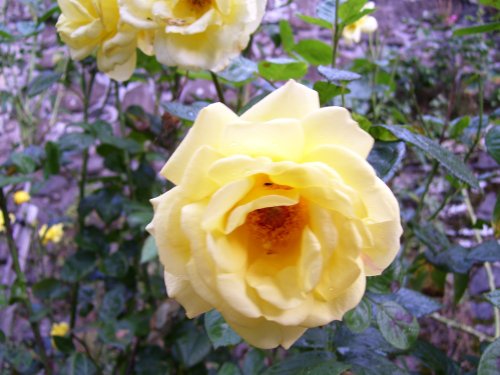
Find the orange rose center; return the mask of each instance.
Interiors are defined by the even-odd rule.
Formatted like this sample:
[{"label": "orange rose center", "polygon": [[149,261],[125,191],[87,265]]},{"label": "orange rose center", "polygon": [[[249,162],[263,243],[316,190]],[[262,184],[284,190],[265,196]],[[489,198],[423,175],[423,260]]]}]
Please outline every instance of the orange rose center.
[{"label": "orange rose center", "polygon": [[277,249],[287,245],[290,241],[295,240],[302,231],[307,221],[306,213],[306,204],[301,200],[298,204],[287,206],[278,206],[265,208],[256,210],[248,214],[246,220],[247,227],[252,238],[260,244],[267,254],[273,254]]}]

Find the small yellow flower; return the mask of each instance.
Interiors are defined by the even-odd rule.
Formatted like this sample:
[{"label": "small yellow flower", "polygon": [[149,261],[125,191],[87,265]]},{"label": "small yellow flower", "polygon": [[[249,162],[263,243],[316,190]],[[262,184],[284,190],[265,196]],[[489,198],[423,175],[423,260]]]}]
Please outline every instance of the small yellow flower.
[{"label": "small yellow flower", "polygon": [[23,190],[20,190],[15,192],[13,197],[15,204],[20,205],[29,201],[30,201],[31,197],[29,193],[28,192]]},{"label": "small yellow flower", "polygon": [[59,223],[49,227],[45,224],[40,228],[39,233],[40,238],[41,236],[42,242],[45,246],[46,245],[50,242],[59,243],[61,240],[64,232],[63,227],[63,223]]},{"label": "small yellow flower", "polygon": [[[377,19],[369,15],[366,15],[361,18],[343,29],[342,35],[348,44],[356,43],[360,42],[362,33],[372,33],[376,31],[378,27]],[[366,3],[366,4],[361,10],[371,9],[375,9],[375,3],[370,1]]]},{"label": "small yellow flower", "polygon": [[[0,233],[5,231],[5,220],[2,212],[0,212]],[[15,220],[15,216],[13,214],[9,214],[10,221],[12,224]]]},{"label": "small yellow flower", "polygon": [[[69,333],[70,329],[70,328],[69,324],[65,322],[60,322],[62,323],[54,323],[51,328],[50,335],[52,338],[56,336],[59,337],[64,337]],[[57,347],[53,339],[51,339],[52,346],[56,349]]]}]

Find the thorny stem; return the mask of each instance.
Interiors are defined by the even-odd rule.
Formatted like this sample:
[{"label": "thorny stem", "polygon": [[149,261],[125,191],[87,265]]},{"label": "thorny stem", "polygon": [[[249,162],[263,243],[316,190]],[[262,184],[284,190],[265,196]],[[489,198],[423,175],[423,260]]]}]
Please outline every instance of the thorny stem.
[{"label": "thorny stem", "polygon": [[332,68],[336,68],[337,53],[338,45],[340,37],[339,22],[339,0],[335,0],[335,16],[334,25],[333,40],[332,38],[333,45],[332,62],[331,64]]},{"label": "thorny stem", "polygon": [[[463,188],[462,192],[469,216],[473,225],[475,225],[477,221],[477,218],[474,212],[467,189]],[[496,289],[495,279],[490,262],[485,262],[484,265],[487,276],[489,287],[492,292]],[[498,307],[494,307],[495,329],[495,338],[500,337],[500,310]],[[477,243],[479,244],[483,242],[481,235],[478,229],[474,229],[474,233]]]},{"label": "thorny stem", "polygon": [[445,324],[449,327],[455,328],[475,336],[481,341],[487,341],[491,342],[495,340],[495,339],[467,325],[465,325],[456,321],[445,317],[437,313],[434,313],[430,316],[435,320]]},{"label": "thorny stem", "polygon": [[214,72],[210,71],[210,74],[216,90],[219,100],[222,104],[226,104],[222,87],[217,76]]},{"label": "thorny stem", "polygon": [[4,224],[6,232],[7,242],[11,257],[12,257],[13,267],[22,293],[23,301],[28,311],[30,323],[35,339],[36,343],[39,348],[41,359],[45,368],[46,374],[50,375],[52,372],[45,348],[38,323],[30,320],[34,315],[33,307],[28,293],[26,277],[21,268],[19,260],[19,253],[13,237],[13,232],[7,207],[7,202],[2,188],[0,188],[0,207],[4,220]]}]

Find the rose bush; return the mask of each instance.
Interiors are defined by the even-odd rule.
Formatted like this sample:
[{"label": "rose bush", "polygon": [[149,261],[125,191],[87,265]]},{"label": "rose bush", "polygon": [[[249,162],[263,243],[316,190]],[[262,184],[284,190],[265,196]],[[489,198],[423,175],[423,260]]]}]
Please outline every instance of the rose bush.
[{"label": "rose bush", "polygon": [[139,30],[121,21],[117,0],[57,0],[62,12],[56,26],[61,38],[70,48],[71,57],[76,60],[81,60],[97,51],[97,60],[98,68],[115,80],[122,81],[131,77],[136,65],[136,48],[140,47],[146,54],[152,54],[151,37],[146,31]]},{"label": "rose bush", "polygon": [[206,69],[217,71],[222,69],[247,46],[250,36],[256,29],[260,23],[264,14],[267,0],[184,0],[180,1],[152,0],[143,1],[131,0],[120,0],[120,11],[124,21],[138,29],[154,31],[154,51],[159,62],[169,66],[176,66],[186,69]]},{"label": "rose bush", "polygon": [[263,348],[288,347],[310,327],[320,326],[342,318],[343,314],[357,305],[364,294],[366,276],[379,275],[393,260],[399,248],[401,229],[398,203],[391,191],[378,177],[366,160],[374,140],[355,123],[346,109],[338,107],[319,108],[318,93],[291,80],[239,117],[221,103],[210,105],[201,111],[189,133],[160,173],[178,186],[152,201],[156,213],[148,229],[155,238],[164,268],[168,294],[184,306],[190,318],[214,308],[220,311],[230,326],[252,345]]}]

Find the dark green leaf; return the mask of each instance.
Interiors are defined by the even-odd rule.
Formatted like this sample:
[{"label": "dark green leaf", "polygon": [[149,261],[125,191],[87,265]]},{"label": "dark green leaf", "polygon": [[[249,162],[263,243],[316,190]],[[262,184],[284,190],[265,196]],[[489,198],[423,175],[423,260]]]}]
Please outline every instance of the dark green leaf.
[{"label": "dark green leaf", "polygon": [[500,372],[500,338],[491,343],[488,347],[484,352],[481,357],[478,369],[478,375],[498,375]]},{"label": "dark green leaf", "polygon": [[453,283],[454,293],[453,297],[453,301],[455,305],[458,305],[460,301],[464,295],[467,289],[469,282],[469,275],[466,273],[462,274],[456,273],[454,275]]},{"label": "dark green leaf", "polygon": [[319,73],[329,81],[351,81],[360,79],[361,75],[350,71],[337,69],[326,66],[319,66],[318,69]]},{"label": "dark green leaf", "polygon": [[450,136],[454,139],[458,139],[463,133],[466,128],[470,125],[471,121],[471,120],[469,116],[466,116],[456,119],[450,123]]},{"label": "dark green leaf", "polygon": [[476,247],[470,251],[468,255],[468,259],[483,262],[493,262],[500,261],[500,245],[495,239],[490,241],[484,242]]},{"label": "dark green leaf", "polygon": [[45,22],[55,14],[56,14],[60,13],[60,9],[58,5],[52,5],[49,9],[42,14],[37,20],[38,24],[44,23]]},{"label": "dark green leaf", "polygon": [[207,106],[207,103],[194,103],[190,105],[185,105],[180,103],[174,102],[164,103],[164,107],[170,114],[182,119],[194,122],[200,110]]},{"label": "dark green leaf", "polygon": [[72,355],[66,362],[65,374],[70,375],[93,375],[97,373],[97,369],[90,359],[82,353],[77,352]]},{"label": "dark green leaf", "polygon": [[113,277],[120,278],[125,276],[127,272],[128,268],[128,264],[126,256],[122,252],[117,252],[105,258],[103,262],[103,272],[107,275]]},{"label": "dark green leaf", "polygon": [[57,72],[49,72],[47,73],[43,73],[34,78],[27,86],[27,93],[28,97],[33,97],[45,91],[60,80],[62,74]]},{"label": "dark green leaf", "polygon": [[343,320],[346,325],[352,332],[356,333],[360,333],[364,331],[371,325],[372,313],[371,304],[365,297],[355,308],[349,311],[344,315]]},{"label": "dark green leaf", "polygon": [[69,291],[68,286],[59,280],[54,278],[48,278],[40,281],[33,285],[33,292],[36,297],[42,299],[59,299],[63,298],[68,295]]},{"label": "dark green leaf", "polygon": [[[325,351],[314,351],[310,352],[306,352],[297,354],[289,357],[267,369],[262,375],[297,375],[316,374],[320,374],[320,372],[315,372],[315,369],[324,364],[332,360],[335,361],[332,353]],[[333,375],[340,373],[346,369],[345,364],[343,364],[344,367],[339,366],[338,369],[341,372],[335,371],[326,373]]]},{"label": "dark green leaf", "polygon": [[345,87],[336,85],[328,82],[321,81],[317,81],[314,85],[314,90],[318,92],[320,100],[320,104],[323,105],[325,104],[335,97],[343,94],[346,95],[350,93],[350,90]]},{"label": "dark green leaf", "polygon": [[298,14],[297,17],[303,21],[310,24],[322,27],[323,28],[331,29],[332,27],[332,23],[325,20],[326,19],[313,17],[301,14]]},{"label": "dark green leaf", "polygon": [[419,324],[415,317],[411,315],[408,311],[398,304],[391,301],[385,301],[377,306],[377,321],[380,330],[385,339],[395,347],[404,350],[410,348],[417,339],[419,331]]},{"label": "dark green leaf", "polygon": [[241,373],[239,369],[235,364],[229,362],[225,362],[219,370],[218,369],[217,375],[241,375]]},{"label": "dark green leaf", "polygon": [[52,339],[53,340],[56,347],[59,351],[63,353],[68,354],[74,351],[75,347],[72,341],[71,337],[55,336],[53,336]]},{"label": "dark green leaf", "polygon": [[112,135],[102,135],[100,138],[101,143],[106,145],[110,145],[122,150],[132,153],[139,153],[142,149],[141,145],[136,141],[130,138],[126,138],[116,137]]},{"label": "dark green leaf", "polygon": [[281,41],[283,48],[285,52],[290,53],[293,51],[295,43],[294,38],[293,30],[289,22],[284,20],[281,20],[279,24],[280,30]]},{"label": "dark green leaf", "polygon": [[259,374],[266,368],[265,361],[266,357],[263,351],[253,348],[251,348],[246,354],[242,365],[243,375],[254,375]]},{"label": "dark green leaf", "polygon": [[300,79],[307,73],[308,67],[307,63],[303,61],[299,61],[291,59],[286,59],[282,58],[280,59],[270,59],[266,61],[260,61],[258,64],[258,68],[259,74],[266,79],[273,81],[285,80],[292,79]]},{"label": "dark green leaf", "polygon": [[45,148],[46,157],[44,167],[44,171],[47,176],[57,174],[59,173],[60,165],[60,159],[61,153],[58,144],[50,141],[46,143]]},{"label": "dark green leaf", "polygon": [[101,305],[99,311],[99,318],[104,321],[110,321],[114,320],[123,312],[125,308],[126,298],[126,292],[125,287],[119,286],[106,293],[104,297]]},{"label": "dark green leaf", "polygon": [[241,342],[241,338],[232,329],[226,322],[220,313],[215,310],[213,310],[205,314],[204,321],[207,334],[211,341],[215,349],[222,346],[235,345]]},{"label": "dark green leaf", "polygon": [[492,304],[495,306],[500,308],[500,289],[497,289],[484,295],[487,300]]},{"label": "dark green leaf", "polygon": [[30,180],[31,178],[28,176],[8,176],[0,175],[0,188],[2,188],[6,186],[19,184]]},{"label": "dark green leaf", "polygon": [[141,253],[141,258],[140,260],[141,264],[142,264],[146,263],[158,257],[158,252],[154,238],[150,235],[146,240],[142,248]]},{"label": "dark green leaf", "polygon": [[379,178],[386,182],[392,178],[398,169],[406,153],[406,147],[404,142],[388,142],[376,141],[367,159],[369,163],[373,166]]},{"label": "dark green leaf", "polygon": [[391,125],[378,125],[378,126],[388,130],[398,138],[415,146],[436,160],[448,170],[452,175],[473,187],[479,188],[479,184],[478,181],[469,168],[456,156],[447,150],[443,148],[436,142],[422,135],[416,134],[401,126]]},{"label": "dark green leaf", "polygon": [[80,251],[67,259],[61,271],[61,277],[64,281],[71,282],[76,282],[81,280],[91,272],[94,270],[96,261],[96,256],[94,253],[86,251]]},{"label": "dark green leaf", "polygon": [[409,375],[409,373],[400,368],[390,360],[384,356],[379,354],[379,353],[376,347],[374,351],[368,351],[353,357],[348,357],[347,361],[352,364],[353,373],[357,375],[402,375]]},{"label": "dark green leaf", "polygon": [[494,126],[494,127],[490,129],[486,135],[485,141],[487,148],[488,153],[492,156],[495,161],[500,164],[500,126]]},{"label": "dark green leaf", "polygon": [[442,308],[442,305],[429,297],[419,292],[405,288],[401,288],[394,295],[394,299],[397,303],[401,305],[406,309],[414,316],[418,318],[428,315]]},{"label": "dark green leaf", "polygon": [[27,174],[34,172],[36,168],[36,161],[30,156],[24,153],[20,152],[15,152],[17,153],[12,154],[10,158],[10,160],[17,168],[17,169],[20,173]]},{"label": "dark green leaf", "polygon": [[66,133],[61,136],[58,141],[61,151],[82,151],[89,148],[93,144],[95,140],[93,136],[80,132],[72,132],[70,133]]},{"label": "dark green leaf", "polygon": [[185,366],[189,368],[194,366],[203,360],[208,355],[211,350],[211,346],[209,338],[204,334],[195,328],[193,327],[179,337],[175,340],[175,346],[179,353],[182,361]]},{"label": "dark green leaf", "polygon": [[325,348],[328,344],[329,339],[330,327],[326,326],[328,327],[324,327],[309,329],[307,330],[294,345],[294,347],[298,347],[312,349],[321,349]]},{"label": "dark green leaf", "polygon": [[454,30],[453,35],[456,36],[461,36],[480,33],[485,33],[500,30],[500,22],[494,22],[485,24],[479,25],[477,25],[469,27],[461,28]]},{"label": "dark green leaf", "polygon": [[157,346],[146,346],[139,351],[137,356],[137,360],[135,364],[134,374],[141,375],[158,375],[169,374],[169,366],[167,358],[167,353],[161,348]]},{"label": "dark green leaf", "polygon": [[319,40],[313,39],[305,39],[300,41],[294,46],[293,50],[301,56],[312,65],[327,65],[331,63],[332,58],[333,50],[331,46]]},{"label": "dark green leaf", "polygon": [[460,374],[460,369],[456,362],[455,362],[450,358],[443,352],[433,345],[427,342],[421,340],[417,340],[412,350],[412,354],[414,355],[422,361],[422,365],[426,366],[429,370],[433,371],[437,374],[456,375]]},{"label": "dark green leaf", "polygon": [[222,71],[217,73],[218,76],[227,81],[232,83],[243,84],[247,82],[253,78],[257,72],[257,64],[253,61],[249,59],[240,56],[232,60],[227,68]]}]

